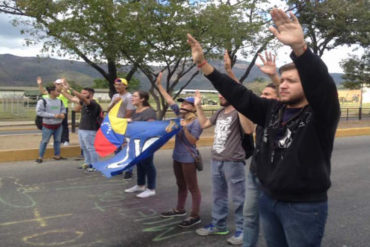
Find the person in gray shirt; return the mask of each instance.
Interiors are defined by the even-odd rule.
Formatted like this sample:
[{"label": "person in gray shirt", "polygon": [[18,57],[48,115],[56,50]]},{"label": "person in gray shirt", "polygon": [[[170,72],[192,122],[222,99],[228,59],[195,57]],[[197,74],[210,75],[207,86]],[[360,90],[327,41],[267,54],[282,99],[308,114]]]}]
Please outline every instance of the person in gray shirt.
[{"label": "person in gray shirt", "polygon": [[[252,134],[254,127],[252,122],[242,115],[219,93],[219,99],[222,109],[218,110],[209,120],[205,115],[201,106],[201,96],[198,90],[195,94],[195,104],[200,124],[203,129],[215,126],[214,143],[212,149],[211,171],[212,175],[213,198],[212,215],[212,222],[205,226],[196,230],[197,234],[202,236],[213,235],[225,235],[229,233],[226,222],[228,211],[228,191],[231,191],[234,208],[235,232],[227,241],[229,244],[238,245],[243,243],[243,208],[245,196],[245,152],[242,143],[242,133]],[[225,62],[225,69],[228,70],[230,60],[226,51],[224,58]]]},{"label": "person in gray shirt", "polygon": [[61,100],[56,98],[59,96],[59,93],[54,85],[46,87],[49,97],[44,99],[40,99],[37,103],[36,110],[37,115],[43,117],[42,138],[39,150],[39,156],[36,160],[37,163],[42,163],[44,154],[48,143],[52,135],[54,140],[54,155],[53,159],[58,160],[65,159],[60,156],[60,146],[61,140],[62,128],[61,124],[65,116],[66,110]]},{"label": "person in gray shirt", "polygon": [[[114,94],[109,105],[107,109],[108,113],[118,102],[122,100],[122,102],[118,112],[117,117],[124,118],[130,118],[132,115],[135,109],[135,107],[132,103],[132,94],[127,91],[128,83],[128,81],[124,78],[116,78],[114,82],[114,86],[117,92],[118,93]],[[130,168],[130,169],[126,171],[124,175],[124,179],[131,179],[133,175],[133,168]],[[116,151],[117,154],[121,149],[122,151],[122,147],[119,147]]]}]

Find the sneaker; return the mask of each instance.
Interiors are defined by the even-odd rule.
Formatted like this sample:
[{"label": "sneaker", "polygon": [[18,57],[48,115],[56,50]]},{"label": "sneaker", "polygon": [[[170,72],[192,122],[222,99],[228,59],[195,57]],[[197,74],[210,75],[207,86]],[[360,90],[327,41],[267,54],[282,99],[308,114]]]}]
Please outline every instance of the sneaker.
[{"label": "sneaker", "polygon": [[137,197],[142,198],[146,198],[152,196],[154,196],[156,194],[155,190],[145,189],[142,193],[138,194]]},{"label": "sneaker", "polygon": [[202,228],[197,229],[196,232],[197,234],[201,236],[214,235],[225,235],[229,234],[229,231],[227,230],[222,231],[220,230],[211,223],[212,224],[207,225]]},{"label": "sneaker", "polygon": [[77,168],[79,169],[86,169],[90,168],[90,165],[85,163],[83,164],[82,165]]},{"label": "sneaker", "polygon": [[39,158],[35,160],[35,162],[40,163],[44,162],[43,161],[43,159]]},{"label": "sneaker", "polygon": [[137,192],[141,192],[145,191],[145,186],[142,186],[136,185],[130,188],[125,190],[125,192],[130,193]]},{"label": "sneaker", "polygon": [[187,218],[181,222],[178,226],[182,228],[189,228],[193,226],[201,223],[201,221],[200,217],[189,217]]},{"label": "sneaker", "polygon": [[133,173],[131,172],[125,172],[124,177],[124,179],[131,179],[133,175]]},{"label": "sneaker", "polygon": [[63,143],[63,146],[69,146],[69,142],[67,141]]},{"label": "sneaker", "polygon": [[186,215],[186,211],[184,210],[178,211],[180,210],[173,209],[171,210],[170,210],[166,212],[161,213],[160,217],[161,216],[163,218],[167,218],[177,216],[184,216]]},{"label": "sneaker", "polygon": [[227,242],[232,245],[242,245],[243,243],[243,232],[241,231],[236,231],[234,235],[231,237],[227,239]]}]

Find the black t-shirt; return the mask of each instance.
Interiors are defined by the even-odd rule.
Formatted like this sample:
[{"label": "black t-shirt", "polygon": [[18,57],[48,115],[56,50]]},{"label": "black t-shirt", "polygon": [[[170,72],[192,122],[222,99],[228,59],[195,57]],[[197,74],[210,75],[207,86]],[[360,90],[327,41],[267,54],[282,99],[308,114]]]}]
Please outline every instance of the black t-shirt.
[{"label": "black t-shirt", "polygon": [[83,104],[82,100],[80,103],[82,105],[80,122],[79,129],[84,130],[98,130],[100,126],[99,125],[97,120],[99,115],[100,115],[101,109],[100,105],[94,100],[91,100],[89,105]]}]

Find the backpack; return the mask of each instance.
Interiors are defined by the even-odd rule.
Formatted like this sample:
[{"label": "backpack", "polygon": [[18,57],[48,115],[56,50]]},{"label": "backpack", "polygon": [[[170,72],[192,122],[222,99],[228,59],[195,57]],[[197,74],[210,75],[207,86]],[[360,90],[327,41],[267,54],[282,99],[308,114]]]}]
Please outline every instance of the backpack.
[{"label": "backpack", "polygon": [[255,147],[254,144],[253,134],[247,134],[243,132],[242,135],[241,144],[245,152],[245,159],[247,159],[253,155]]},{"label": "backpack", "polygon": [[99,106],[99,110],[100,110],[98,115],[97,116],[96,121],[98,125],[99,129],[104,119],[104,113],[100,105]]},{"label": "backpack", "polygon": [[[35,124],[39,130],[42,130],[43,117],[36,115],[35,122]],[[43,98],[40,99],[44,102],[43,103],[45,108],[46,108],[46,100]]]}]

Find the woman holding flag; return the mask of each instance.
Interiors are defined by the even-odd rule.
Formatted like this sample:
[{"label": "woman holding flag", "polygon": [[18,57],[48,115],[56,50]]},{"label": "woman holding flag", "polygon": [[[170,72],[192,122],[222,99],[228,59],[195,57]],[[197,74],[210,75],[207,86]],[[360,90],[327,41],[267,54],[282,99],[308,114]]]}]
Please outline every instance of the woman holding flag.
[{"label": "woman holding flag", "polygon": [[196,144],[202,132],[202,129],[195,113],[194,97],[180,98],[178,100],[181,104],[180,109],[173,99],[161,85],[162,73],[159,73],[156,84],[160,92],[177,116],[182,118],[180,123],[182,128],[176,135],[175,145],[173,153],[173,166],[178,188],[178,195],[176,208],[161,214],[161,217],[165,218],[169,217],[182,216],[186,215],[185,206],[186,198],[189,190],[192,197],[192,210],[189,217],[182,221],[179,225],[179,227],[188,228],[200,223],[201,221],[199,214],[201,198],[201,194],[199,189],[196,169],[194,155],[196,152]]},{"label": "woman holding flag", "polygon": [[[151,156],[137,163],[137,185],[136,185],[124,191],[129,193],[138,192],[142,192],[136,196],[140,198],[145,198],[156,195],[155,188],[156,174],[156,170],[153,161],[153,154]],[[149,93],[140,90],[133,93],[131,101],[136,108],[131,118],[132,121],[152,121],[156,120],[156,113],[151,107],[148,101],[149,99]],[[147,178],[147,187],[145,187],[145,182]]]}]

